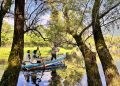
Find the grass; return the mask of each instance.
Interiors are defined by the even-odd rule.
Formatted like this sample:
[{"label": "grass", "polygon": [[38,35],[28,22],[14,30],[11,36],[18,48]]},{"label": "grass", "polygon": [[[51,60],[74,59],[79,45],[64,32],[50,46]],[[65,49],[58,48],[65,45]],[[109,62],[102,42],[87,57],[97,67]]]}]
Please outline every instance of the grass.
[{"label": "grass", "polygon": [[[1,47],[0,50],[0,59],[4,59],[7,60],[9,56],[10,52],[10,49],[12,48],[8,47]],[[44,57],[49,57],[51,55],[50,50],[51,52],[51,48],[49,47],[40,47],[39,49],[41,53],[41,56]],[[26,53],[27,53],[27,49],[28,50],[32,51],[30,52],[32,56],[33,49],[34,50],[37,48],[35,47],[25,47],[24,50],[24,58]],[[67,52],[71,52],[75,50],[76,49],[69,50],[62,48],[58,48],[61,50],[57,53],[60,54],[62,54]]]},{"label": "grass", "polygon": [[0,52],[0,59],[6,59],[7,60],[10,52],[10,48],[5,47],[1,47],[0,50],[1,54]]}]

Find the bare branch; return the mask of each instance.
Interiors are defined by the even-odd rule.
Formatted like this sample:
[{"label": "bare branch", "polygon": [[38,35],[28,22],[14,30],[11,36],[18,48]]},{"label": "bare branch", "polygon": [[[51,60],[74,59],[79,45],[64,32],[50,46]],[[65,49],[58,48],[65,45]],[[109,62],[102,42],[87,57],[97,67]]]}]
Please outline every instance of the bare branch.
[{"label": "bare branch", "polygon": [[100,15],[99,19],[102,18],[112,10],[117,7],[120,3],[119,1],[117,4],[116,4],[108,10],[102,14]]},{"label": "bare branch", "polygon": [[44,41],[48,41],[45,39],[49,39],[44,37],[43,36],[39,30],[35,29],[34,31],[36,31],[41,37],[41,39],[42,37]]},{"label": "bare branch", "polygon": [[82,14],[82,18],[80,22],[81,25],[82,22],[84,17],[83,17],[87,8],[88,4],[90,1],[91,0],[88,0],[88,1],[85,6],[85,8]]},{"label": "bare branch", "polygon": [[[30,19],[33,13],[39,8],[40,8],[40,6],[44,3],[40,3],[38,6],[38,7],[35,8],[33,12],[32,10],[32,12],[29,16],[28,19]],[[42,7],[43,7],[43,6],[42,5]]]},{"label": "bare branch", "polygon": [[32,4],[32,0],[31,0],[26,10],[27,13],[29,9],[30,7],[31,2]]},{"label": "bare branch", "polygon": [[85,42],[94,34],[90,34],[85,40],[84,42]]},{"label": "bare branch", "polygon": [[[118,3],[105,12],[99,16],[99,19],[103,18],[105,16],[112,10],[117,7],[120,3],[119,1]],[[92,21],[88,26],[83,29],[79,35],[80,38],[84,32],[89,28],[91,27],[92,23]]]},{"label": "bare branch", "polygon": [[105,26],[116,21],[120,19],[120,17],[118,17],[118,18],[111,21],[107,23],[102,25],[101,27]]},{"label": "bare branch", "polygon": [[32,28],[28,28],[27,26],[27,28],[24,32],[24,34],[30,31],[32,31],[38,28],[39,26]]}]

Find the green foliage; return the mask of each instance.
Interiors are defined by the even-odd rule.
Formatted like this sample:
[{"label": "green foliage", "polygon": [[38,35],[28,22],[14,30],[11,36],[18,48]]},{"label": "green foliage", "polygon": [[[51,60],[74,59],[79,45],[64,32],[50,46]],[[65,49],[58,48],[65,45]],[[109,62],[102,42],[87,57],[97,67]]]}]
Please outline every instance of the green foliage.
[{"label": "green foliage", "polygon": [[44,41],[41,37],[37,36],[33,33],[31,34],[32,33],[28,34],[30,33],[24,35],[24,37],[25,42],[24,42],[26,47],[27,45],[28,47],[33,46],[42,46],[40,47],[46,46],[50,46],[49,42],[48,41]]},{"label": "green foliage", "polygon": [[4,22],[2,28],[2,35],[1,33],[2,41],[2,46],[9,45],[12,43],[13,31],[13,27],[6,22]]},{"label": "green foliage", "polygon": [[62,13],[57,11],[58,10],[53,9],[53,10],[51,14],[51,18],[49,26],[50,27],[46,29],[46,34],[49,40],[49,42],[53,43],[57,42],[56,43],[60,45],[61,43],[61,41],[62,43],[64,39],[66,34],[65,33],[65,28],[63,23],[64,21],[63,20]]}]

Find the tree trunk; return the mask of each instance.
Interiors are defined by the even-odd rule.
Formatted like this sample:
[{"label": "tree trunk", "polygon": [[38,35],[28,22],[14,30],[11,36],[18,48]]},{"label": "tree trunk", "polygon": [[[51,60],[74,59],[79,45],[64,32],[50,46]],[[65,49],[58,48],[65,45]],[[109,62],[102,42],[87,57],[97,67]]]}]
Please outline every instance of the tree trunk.
[{"label": "tree trunk", "polygon": [[93,5],[92,17],[93,25],[92,23],[94,37],[96,49],[97,51],[102,64],[104,73],[105,74],[106,82],[107,86],[119,86],[120,84],[120,77],[117,69],[115,65],[111,55],[108,49],[107,48],[106,44],[105,43],[103,35],[101,29],[99,17],[100,0],[95,0],[94,7]]},{"label": "tree trunk", "polygon": [[2,26],[3,18],[1,18],[2,16],[0,12],[0,48],[1,46],[1,32],[2,34],[1,29],[2,31]]},{"label": "tree trunk", "polygon": [[[0,13],[0,48],[1,46],[1,35],[2,27],[3,19],[5,15],[10,8],[12,3],[12,0],[5,0],[3,1],[5,2],[1,3],[1,7],[0,8],[1,8]],[[4,7],[3,5],[4,3]]]},{"label": "tree trunk", "polygon": [[23,58],[23,54],[24,42],[24,8],[25,0],[15,0],[15,15],[14,19],[15,23],[14,28],[14,35],[13,40],[12,47],[8,61],[8,67],[5,71],[1,80],[0,85],[1,86],[16,86],[17,84],[19,73],[21,67],[21,63]]},{"label": "tree trunk", "polygon": [[1,39],[2,27],[3,22],[4,14],[1,10],[0,13],[0,48],[1,46],[2,40]]},{"label": "tree trunk", "polygon": [[84,57],[86,69],[87,75],[88,86],[102,86],[102,85],[99,73],[98,68],[96,61],[96,56],[95,52],[92,52],[86,45],[82,40],[82,38],[81,38],[76,35],[74,36],[73,36],[76,41],[79,48],[82,53],[83,57]]}]

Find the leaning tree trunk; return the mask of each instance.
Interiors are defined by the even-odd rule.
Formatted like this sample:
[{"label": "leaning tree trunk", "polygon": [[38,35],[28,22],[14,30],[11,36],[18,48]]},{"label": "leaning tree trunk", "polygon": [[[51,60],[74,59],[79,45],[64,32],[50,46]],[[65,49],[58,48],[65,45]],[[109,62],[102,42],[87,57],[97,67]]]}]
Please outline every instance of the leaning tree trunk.
[{"label": "leaning tree trunk", "polygon": [[111,55],[108,49],[107,48],[106,44],[105,43],[103,35],[101,29],[99,17],[100,0],[95,0],[94,7],[93,5],[92,17],[93,25],[92,23],[94,37],[96,49],[97,51],[102,64],[104,73],[105,74],[106,82],[107,86],[119,86],[120,84],[120,77],[117,69],[115,65]]},{"label": "leaning tree trunk", "polygon": [[66,32],[67,32],[73,36],[73,37],[76,41],[77,45],[82,53],[83,57],[84,57],[86,69],[87,75],[88,86],[102,86],[102,84],[99,73],[98,68],[96,61],[96,57],[95,53],[91,51],[83,41],[81,37],[80,37],[76,34],[73,35],[73,33],[70,29],[70,24],[69,26],[70,23],[68,13],[68,9],[65,8],[65,11],[63,13],[65,18],[66,24]]},{"label": "leaning tree trunk", "polygon": [[76,35],[74,36],[73,36],[77,43],[77,45],[82,53],[83,57],[84,57],[86,69],[87,75],[88,86],[102,86],[102,84],[99,73],[98,68],[96,61],[96,54],[90,50],[87,46],[82,40],[83,39]]},{"label": "leaning tree trunk", "polygon": [[15,15],[14,19],[15,23],[14,28],[14,35],[12,47],[9,58],[8,63],[8,67],[5,71],[1,80],[0,85],[1,86],[16,86],[17,84],[19,73],[21,67],[21,63],[23,58],[23,54],[24,42],[24,8],[25,0],[15,0]]},{"label": "leaning tree trunk", "polygon": [[[3,19],[5,15],[10,8],[12,3],[12,0],[2,0],[5,2],[1,3],[1,7],[0,8],[1,8],[0,13],[0,48],[1,46],[1,35],[2,31],[1,33],[2,29]],[[4,3],[4,7],[3,5]]]}]

